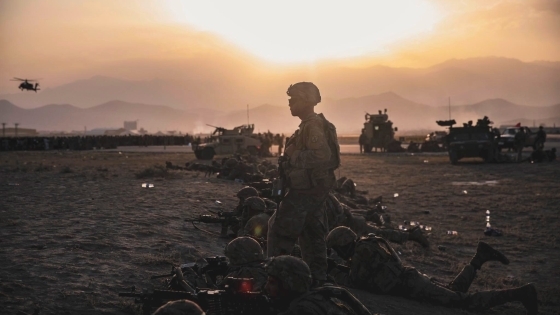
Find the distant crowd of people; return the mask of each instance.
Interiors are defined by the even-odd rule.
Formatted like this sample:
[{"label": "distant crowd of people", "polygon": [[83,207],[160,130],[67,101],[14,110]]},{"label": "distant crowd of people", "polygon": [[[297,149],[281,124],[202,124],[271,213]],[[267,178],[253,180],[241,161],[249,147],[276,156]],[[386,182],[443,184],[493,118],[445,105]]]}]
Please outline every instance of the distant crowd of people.
[{"label": "distant crowd of people", "polygon": [[[179,136],[168,135],[164,136],[148,135],[135,136],[137,135],[115,136],[104,135],[92,136],[46,136],[24,137],[0,137],[0,151],[29,150],[87,150],[114,149],[120,146],[160,146],[183,145],[191,144],[195,147],[202,143],[206,143],[217,141],[217,136],[211,136],[203,137],[186,134]],[[272,145],[279,145],[278,154],[282,152],[284,139],[284,135],[267,132],[252,135],[261,141],[260,153],[264,156],[272,156],[270,149]]]},{"label": "distant crowd of people", "polygon": [[187,134],[182,136],[159,136],[153,135],[131,136],[109,136],[105,135],[95,136],[63,136],[43,137],[39,136],[35,137],[10,137],[0,138],[0,151],[27,150],[83,150],[106,149],[113,149],[119,146],[151,146],[174,145],[186,145],[200,140],[200,138]]}]

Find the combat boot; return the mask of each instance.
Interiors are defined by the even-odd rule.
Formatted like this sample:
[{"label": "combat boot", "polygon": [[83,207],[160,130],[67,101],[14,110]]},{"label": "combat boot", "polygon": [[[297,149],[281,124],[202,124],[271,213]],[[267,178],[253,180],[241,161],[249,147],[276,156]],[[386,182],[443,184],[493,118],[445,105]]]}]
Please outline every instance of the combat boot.
[{"label": "combat boot", "polygon": [[425,236],[420,228],[420,227],[417,226],[408,231],[408,240],[417,242],[425,248],[429,248],[429,242]]},{"label": "combat boot", "polygon": [[492,248],[491,246],[484,242],[479,242],[478,244],[476,253],[471,260],[470,263],[472,266],[479,270],[482,266],[482,264],[488,261],[499,261],[503,264],[509,264],[509,260],[500,252]]}]

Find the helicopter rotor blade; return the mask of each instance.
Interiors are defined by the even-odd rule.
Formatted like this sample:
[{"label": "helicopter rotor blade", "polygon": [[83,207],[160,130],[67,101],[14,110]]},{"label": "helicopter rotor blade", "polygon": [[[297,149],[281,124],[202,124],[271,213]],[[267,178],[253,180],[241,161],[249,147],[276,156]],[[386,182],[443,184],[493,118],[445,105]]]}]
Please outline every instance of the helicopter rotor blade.
[{"label": "helicopter rotor blade", "polygon": [[14,77],[14,78],[9,81],[25,81],[25,79],[18,78]]}]

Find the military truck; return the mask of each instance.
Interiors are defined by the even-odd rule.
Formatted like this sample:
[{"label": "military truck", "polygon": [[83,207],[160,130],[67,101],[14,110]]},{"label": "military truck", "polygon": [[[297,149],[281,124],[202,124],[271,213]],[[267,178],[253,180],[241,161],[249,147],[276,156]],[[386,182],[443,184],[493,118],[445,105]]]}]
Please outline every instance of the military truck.
[{"label": "military truck", "polygon": [[515,152],[517,149],[517,145],[515,140],[515,136],[520,128],[523,128],[525,132],[525,138],[524,147],[531,147],[536,150],[543,145],[537,138],[537,133],[532,131],[531,129],[525,126],[520,127],[509,127],[504,130],[501,134],[499,141],[498,148],[500,150],[505,148],[508,149],[513,149]]},{"label": "military truck", "polygon": [[365,116],[364,128],[362,130],[362,134],[360,137],[360,143],[363,147],[366,153],[372,152],[372,149],[383,151],[387,151],[388,147],[396,147],[394,142],[399,142],[394,139],[395,135],[395,131],[398,131],[397,127],[393,127],[393,121],[388,120],[387,109],[385,109],[383,114],[380,109],[377,114],[372,114],[366,113]]},{"label": "military truck", "polygon": [[482,119],[479,119],[476,125],[473,125],[471,121],[464,123],[462,127],[454,127],[456,120],[436,121],[439,126],[449,127],[449,133],[445,137],[445,144],[448,151],[450,162],[453,164],[457,164],[459,160],[463,158],[478,157],[482,158],[485,162],[489,162],[493,161],[496,155],[497,146],[495,133],[490,125],[491,123],[486,116]]},{"label": "military truck", "polygon": [[215,155],[232,154],[243,154],[247,153],[253,155],[257,155],[262,142],[253,134],[254,128],[254,124],[242,125],[229,130],[222,127],[210,126],[216,128],[211,136],[216,137],[215,141],[198,145],[194,151],[196,158],[202,160],[211,160]]}]

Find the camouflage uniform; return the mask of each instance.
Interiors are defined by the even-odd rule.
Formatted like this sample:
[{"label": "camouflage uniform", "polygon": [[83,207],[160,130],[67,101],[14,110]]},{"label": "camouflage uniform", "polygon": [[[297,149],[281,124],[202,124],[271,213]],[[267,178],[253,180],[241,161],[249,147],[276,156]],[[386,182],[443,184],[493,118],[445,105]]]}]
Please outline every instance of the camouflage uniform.
[{"label": "camouflage uniform", "polygon": [[268,275],[277,278],[285,289],[291,292],[290,297],[277,303],[281,309],[280,315],[322,315],[326,314],[335,315],[372,315],[352,294],[342,287],[330,286],[321,287],[310,290],[311,280],[311,276],[309,268],[301,259],[289,256],[280,256],[272,259],[264,266]]},{"label": "camouflage uniform", "polygon": [[[429,276],[421,273],[412,267],[405,267],[398,256],[388,243],[381,238],[374,235],[361,238],[355,243],[348,277],[338,270],[334,277],[345,285],[367,290],[377,294],[384,294],[397,295],[451,307],[457,307],[472,310],[482,310],[513,301],[523,302],[530,314],[536,314],[536,290],[532,284],[517,288],[506,290],[500,290],[484,291],[471,294],[467,292],[476,275],[476,269],[480,269],[481,265],[487,260],[499,260],[507,264],[507,258],[484,243],[487,256],[479,255],[479,249],[473,259],[447,287],[433,282]],[[343,238],[338,234],[328,241],[330,245],[338,242],[334,239]]]},{"label": "camouflage uniform", "polygon": [[242,229],[238,232],[238,236],[245,235],[246,231],[242,231],[251,217],[259,213],[263,213],[266,209],[266,204],[264,200],[259,197],[253,196],[249,197],[244,201],[241,215],[240,226]]},{"label": "camouflage uniform", "polygon": [[382,228],[368,224],[363,216],[355,216],[350,213],[350,209],[344,204],[339,202],[337,198],[330,192],[326,202],[326,209],[328,220],[329,231],[339,226],[344,226],[348,227],[358,235],[366,235],[372,233],[380,236],[394,243],[402,244],[409,240],[409,233],[405,231],[397,230],[389,228]]},{"label": "camouflage uniform", "polygon": [[326,279],[326,247],[324,239],[328,231],[326,215],[324,209],[324,205],[328,192],[333,186],[335,182],[334,169],[338,166],[339,150],[336,142],[337,151],[333,152],[325,134],[325,123],[334,129],[332,125],[318,115],[314,114],[301,121],[300,128],[292,137],[286,146],[293,144],[296,148],[285,168],[289,180],[287,193],[281,202],[279,208],[269,221],[268,242],[268,257],[290,253],[298,238],[302,251],[303,259],[309,264],[314,278],[322,280]]},{"label": "camouflage uniform", "polygon": [[[257,196],[258,196],[258,192],[255,188],[248,186],[246,186],[242,188],[236,193],[236,197],[240,200],[237,206],[233,211],[235,216],[239,218],[241,218],[243,214],[243,206],[246,199],[250,197]],[[231,224],[230,228],[234,234],[238,235],[239,231],[243,226],[238,222]]]},{"label": "camouflage uniform", "polygon": [[251,291],[262,291],[267,281],[267,274],[264,269],[264,254],[258,242],[249,237],[238,237],[230,242],[227,246],[225,252],[226,256],[229,260],[230,264],[227,275],[223,278],[231,277],[238,278],[252,278],[254,281],[254,286]]},{"label": "camouflage uniform", "polygon": [[249,219],[246,224],[243,230],[244,235],[249,235],[256,238],[263,239],[267,239],[268,229],[268,223],[271,216],[266,213],[263,213],[256,215]]}]

